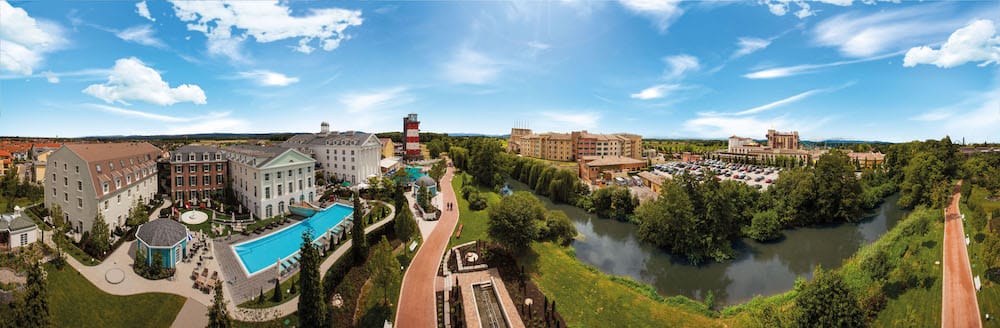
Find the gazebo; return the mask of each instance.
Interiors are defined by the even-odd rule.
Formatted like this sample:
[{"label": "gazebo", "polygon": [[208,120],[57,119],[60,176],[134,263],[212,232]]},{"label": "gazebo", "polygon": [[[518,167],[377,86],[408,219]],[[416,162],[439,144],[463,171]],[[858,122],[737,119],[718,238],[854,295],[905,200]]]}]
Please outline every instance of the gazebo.
[{"label": "gazebo", "polygon": [[412,191],[414,196],[417,196],[420,187],[426,187],[430,196],[430,197],[434,197],[437,192],[437,185],[433,178],[426,176],[422,176],[413,182],[413,186]]},{"label": "gazebo", "polygon": [[164,268],[174,268],[177,262],[181,261],[186,255],[189,232],[186,226],[180,223],[170,219],[156,219],[142,225],[136,230],[137,244],[139,251],[145,253],[147,265],[152,265],[154,254],[158,253],[162,256],[162,260]]}]

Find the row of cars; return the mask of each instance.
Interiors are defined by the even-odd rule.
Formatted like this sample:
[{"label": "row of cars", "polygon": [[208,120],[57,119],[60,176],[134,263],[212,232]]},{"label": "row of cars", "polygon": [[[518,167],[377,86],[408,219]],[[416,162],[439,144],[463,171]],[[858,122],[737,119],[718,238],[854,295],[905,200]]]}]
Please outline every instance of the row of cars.
[{"label": "row of cars", "polygon": [[697,180],[703,180],[705,172],[710,172],[715,175],[717,179],[722,180],[729,179],[742,181],[747,183],[757,189],[761,189],[772,183],[776,180],[781,169],[763,166],[743,164],[736,164],[713,160],[701,160],[703,161],[681,162],[676,162],[654,165],[654,170],[671,175],[681,174],[684,172],[694,175]]}]

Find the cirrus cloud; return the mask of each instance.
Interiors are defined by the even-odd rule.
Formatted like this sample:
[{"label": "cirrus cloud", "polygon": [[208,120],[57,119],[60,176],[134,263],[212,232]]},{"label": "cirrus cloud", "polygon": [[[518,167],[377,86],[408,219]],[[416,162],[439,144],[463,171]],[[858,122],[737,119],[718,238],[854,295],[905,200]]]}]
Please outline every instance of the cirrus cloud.
[{"label": "cirrus cloud", "polygon": [[680,85],[676,84],[659,84],[647,88],[640,91],[640,92],[631,94],[630,97],[634,99],[646,100],[657,99],[662,98],[668,96],[672,92],[680,88]]},{"label": "cirrus cloud", "polygon": [[242,78],[250,80],[262,86],[285,86],[299,82],[299,78],[295,77],[290,77],[281,73],[265,70],[252,70],[254,71],[241,72],[237,74]]}]

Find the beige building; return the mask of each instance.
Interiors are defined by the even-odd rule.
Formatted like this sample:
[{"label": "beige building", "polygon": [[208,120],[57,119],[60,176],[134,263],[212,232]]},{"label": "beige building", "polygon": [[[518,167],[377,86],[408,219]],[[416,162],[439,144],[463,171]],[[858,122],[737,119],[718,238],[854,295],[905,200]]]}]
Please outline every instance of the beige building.
[{"label": "beige building", "polygon": [[32,178],[34,182],[41,184],[44,182],[47,165],[48,157],[55,151],[46,151],[35,155],[35,158],[32,164],[32,172],[33,176]]},{"label": "beige building", "polygon": [[584,156],[579,162],[579,176],[584,180],[592,183],[598,180],[609,180],[612,175],[620,173],[633,173],[641,170],[647,167],[647,161],[623,156]]},{"label": "beige building", "polygon": [[751,138],[747,138],[735,136],[731,136],[728,141],[728,149],[719,151],[712,154],[711,157],[723,160],[736,161],[743,159],[757,161],[776,161],[781,158],[810,163],[814,162],[820,157],[828,151],[826,150],[810,150],[802,149],[799,144],[799,136],[797,131],[789,132],[779,132],[770,128],[766,135],[768,142],[767,146],[761,145]]},{"label": "beige building", "polygon": [[139,143],[117,143],[67,144],[49,155],[44,184],[45,188],[45,206],[50,209],[55,205],[60,205],[64,214],[63,220],[70,224],[74,232],[81,233],[91,229],[97,213],[101,213],[110,229],[124,225],[129,212],[135,202],[146,203],[154,197],[157,191],[156,159],[163,153],[160,149],[146,142]]},{"label": "beige building", "polygon": [[381,159],[391,158],[395,156],[395,146],[393,142],[390,138],[377,138],[381,145]]},{"label": "beige building", "polygon": [[779,132],[770,128],[767,133],[768,147],[775,149],[783,149],[796,150],[800,149],[799,144],[799,136],[797,131],[789,132]]},{"label": "beige building", "polygon": [[534,134],[528,129],[520,129],[516,128],[511,131],[511,136],[508,142],[508,151],[517,152],[524,156],[549,160],[562,161],[578,161],[587,156],[619,156],[637,159],[641,159],[643,155],[642,150],[642,137],[638,135],[621,133],[617,134],[592,134],[585,130],[568,133],[548,133]]},{"label": "beige building", "polygon": [[293,148],[270,146],[236,145],[224,149],[229,163],[229,172],[231,187],[236,199],[257,218],[268,218],[289,212],[288,206],[295,203],[312,202],[319,197],[315,190],[313,169],[317,161],[308,155]]}]

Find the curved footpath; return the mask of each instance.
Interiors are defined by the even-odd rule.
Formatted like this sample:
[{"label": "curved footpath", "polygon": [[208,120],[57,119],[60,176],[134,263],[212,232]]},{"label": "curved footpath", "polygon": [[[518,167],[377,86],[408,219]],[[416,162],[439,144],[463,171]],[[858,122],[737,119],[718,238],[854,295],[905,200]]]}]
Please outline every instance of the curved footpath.
[{"label": "curved footpath", "polygon": [[[418,251],[406,273],[403,280],[395,319],[396,327],[437,327],[435,284],[438,279],[437,275],[438,269],[452,233],[458,221],[459,213],[457,209],[450,211],[443,211],[440,221],[424,244]],[[454,173],[454,168],[449,168],[446,174],[441,180],[442,203],[458,203],[451,183]]]},{"label": "curved footpath", "polygon": [[981,319],[967,250],[963,224],[959,208],[959,202],[961,194],[957,191],[962,184],[960,180],[956,192],[951,197],[951,201],[945,212],[945,220],[943,254],[942,305],[942,327],[946,328],[957,327],[964,327],[973,328],[982,327]]},{"label": "curved footpath", "polygon": [[[212,304],[213,295],[204,293],[191,287],[193,283],[184,276],[176,275],[174,280],[165,280],[153,281],[142,278],[135,274],[131,267],[134,261],[129,254],[132,245],[124,245],[117,249],[103,262],[95,266],[88,266],[84,265],[71,256],[65,256],[68,263],[90,282],[103,291],[109,294],[121,296],[148,293],[162,293],[178,295],[197,302],[206,308]],[[226,295],[227,307],[232,318],[236,320],[257,322],[268,321],[278,317],[283,317],[297,311],[298,296],[274,307],[258,309],[251,309],[239,308],[232,301],[228,286],[224,285],[224,291]],[[342,256],[351,248],[351,240],[347,240],[322,262],[320,269],[321,277]],[[391,204],[387,204],[391,211],[389,216],[365,228],[366,235],[391,222],[395,213],[395,209]],[[119,269],[125,273],[125,279],[120,284],[110,284],[105,277],[106,273],[113,269]],[[44,235],[44,242],[51,247],[56,247],[49,234]],[[179,317],[187,312],[181,311]],[[151,220],[157,218],[151,214]],[[164,206],[170,206],[168,201]]]}]

